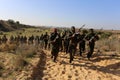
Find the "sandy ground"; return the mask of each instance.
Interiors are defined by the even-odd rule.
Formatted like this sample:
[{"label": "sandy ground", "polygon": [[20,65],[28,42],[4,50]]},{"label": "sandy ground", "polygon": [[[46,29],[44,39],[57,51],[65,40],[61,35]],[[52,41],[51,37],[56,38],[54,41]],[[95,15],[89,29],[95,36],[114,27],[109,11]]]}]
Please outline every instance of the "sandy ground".
[{"label": "sandy ground", "polygon": [[84,53],[83,57],[75,56],[75,58],[74,60],[70,65],[69,60],[69,55],[64,53],[59,53],[59,55],[57,59],[57,61],[56,63],[52,61],[50,57],[51,57],[50,52],[48,51],[44,51],[45,54],[43,54],[36,68],[34,69],[33,70],[33,80],[120,80],[120,56],[116,56],[99,54],[93,55],[93,57],[91,61],[88,61],[85,54]]}]

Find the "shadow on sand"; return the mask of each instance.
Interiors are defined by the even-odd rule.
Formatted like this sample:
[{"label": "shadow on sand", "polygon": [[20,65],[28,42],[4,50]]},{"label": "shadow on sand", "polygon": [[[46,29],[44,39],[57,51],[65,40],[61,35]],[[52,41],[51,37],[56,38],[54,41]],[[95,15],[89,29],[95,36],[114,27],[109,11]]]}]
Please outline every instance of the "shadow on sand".
[{"label": "shadow on sand", "polygon": [[[70,65],[82,67],[85,67],[89,69],[101,71],[101,72],[106,73],[112,74],[118,76],[120,76],[120,62],[119,62],[112,64],[104,66],[96,65],[92,64],[98,62],[105,60],[110,60],[115,59],[116,60],[120,60],[120,57],[118,56],[111,56],[107,55],[105,56],[99,55],[101,56],[94,56],[94,59],[90,61],[89,60],[87,63],[85,58],[82,59],[81,57],[81,60],[74,60],[72,64],[68,63],[64,61],[61,62],[61,64]],[[80,63],[80,61],[86,62],[84,64]],[[74,63],[74,61],[77,61],[79,63]]]},{"label": "shadow on sand", "polygon": [[39,57],[40,57],[40,59],[36,67],[32,69],[34,70],[33,71],[31,77],[32,77],[31,80],[42,80],[43,75],[44,77],[43,71],[45,70],[46,58],[46,54],[42,51]]}]

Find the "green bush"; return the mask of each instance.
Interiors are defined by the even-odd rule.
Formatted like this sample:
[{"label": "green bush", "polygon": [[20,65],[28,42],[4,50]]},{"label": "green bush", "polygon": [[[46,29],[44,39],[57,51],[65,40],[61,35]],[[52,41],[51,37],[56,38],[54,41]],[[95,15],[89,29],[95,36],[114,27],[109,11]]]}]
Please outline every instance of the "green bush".
[{"label": "green bush", "polygon": [[102,32],[101,34],[100,32],[101,39],[109,38],[112,34],[111,32]]}]

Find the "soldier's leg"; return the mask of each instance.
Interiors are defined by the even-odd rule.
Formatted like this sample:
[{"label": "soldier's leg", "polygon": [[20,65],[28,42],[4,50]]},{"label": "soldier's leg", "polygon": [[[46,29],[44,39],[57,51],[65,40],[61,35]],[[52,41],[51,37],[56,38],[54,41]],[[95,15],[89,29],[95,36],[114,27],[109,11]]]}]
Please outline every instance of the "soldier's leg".
[{"label": "soldier's leg", "polygon": [[93,53],[94,49],[94,44],[93,43],[88,45],[90,46],[89,47],[90,49],[87,55],[87,59],[88,57],[89,61]]},{"label": "soldier's leg", "polygon": [[69,45],[66,44],[65,46],[65,50],[66,54],[70,51],[68,51],[69,49]]},{"label": "soldier's leg", "polygon": [[70,64],[73,60],[74,50],[72,44],[69,49],[70,57],[70,62],[69,60]]},{"label": "soldier's leg", "polygon": [[62,44],[63,48],[63,52],[67,51],[66,50],[64,40]]},{"label": "soldier's leg", "polygon": [[81,57],[82,55],[82,47],[80,42],[79,44],[79,53]]},{"label": "soldier's leg", "polygon": [[58,52],[56,52],[54,56],[54,60],[53,60],[55,63],[58,55]]},{"label": "soldier's leg", "polygon": [[94,51],[94,43],[91,47],[90,53],[90,57],[91,57]]},{"label": "soldier's leg", "polygon": [[55,57],[54,56],[54,49],[52,47],[51,52],[51,58]]},{"label": "soldier's leg", "polygon": [[70,45],[69,47],[69,61],[71,64],[72,60],[72,49]]},{"label": "soldier's leg", "polygon": [[57,58],[59,52],[59,48],[55,48],[57,49],[54,49],[54,60],[53,61],[55,62]]},{"label": "soldier's leg", "polygon": [[51,48],[51,44],[49,42],[48,47],[49,51]]},{"label": "soldier's leg", "polygon": [[46,40],[45,43],[44,47],[46,50],[47,44]]},{"label": "soldier's leg", "polygon": [[83,41],[82,50],[84,53],[85,51],[85,41]]},{"label": "soldier's leg", "polygon": [[73,59],[72,54],[72,52],[70,52],[70,61],[69,62],[71,63]]},{"label": "soldier's leg", "polygon": [[48,47],[48,40],[46,43],[46,50]]},{"label": "soldier's leg", "polygon": [[76,46],[73,46],[73,59],[76,53],[76,49],[77,51]]}]

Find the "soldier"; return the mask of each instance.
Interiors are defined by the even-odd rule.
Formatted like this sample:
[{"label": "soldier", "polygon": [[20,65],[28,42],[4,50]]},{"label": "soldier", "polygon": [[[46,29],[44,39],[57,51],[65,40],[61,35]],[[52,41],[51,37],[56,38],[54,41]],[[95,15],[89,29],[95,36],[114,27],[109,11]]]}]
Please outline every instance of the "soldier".
[{"label": "soldier", "polygon": [[61,42],[62,46],[61,44],[62,50],[64,52],[65,52],[64,43],[64,38],[66,34],[66,31],[64,31],[63,33],[62,31],[61,38]]},{"label": "soldier", "polygon": [[41,34],[40,37],[40,46],[42,49],[44,45],[42,44],[44,43],[43,40],[43,36],[45,35]]},{"label": "soldier", "polygon": [[44,45],[45,50],[47,48],[49,36],[47,32],[46,32],[44,36],[43,34]]},{"label": "soldier", "polygon": [[8,39],[7,38],[5,34],[2,38],[2,43],[6,43]]},{"label": "soldier", "polygon": [[84,29],[80,35],[79,40],[79,53],[81,57],[82,55],[82,54],[85,50],[85,37],[86,35]]},{"label": "soldier", "polygon": [[59,37],[59,41],[60,45],[59,44],[60,48],[61,53],[63,50],[62,42],[62,38],[60,32],[58,33]]},{"label": "soldier", "polygon": [[52,55],[51,58],[53,58],[54,63],[55,62],[59,52],[60,42],[59,44],[59,39],[60,37],[58,33],[57,34],[57,29],[55,27],[54,29],[50,36],[50,41],[52,46],[51,55]]},{"label": "soldier", "polygon": [[23,38],[23,43],[25,43],[26,45],[27,41],[27,37],[25,35]]},{"label": "soldier", "polygon": [[96,35],[93,29],[88,30],[91,32],[84,38],[88,41],[89,50],[87,54],[87,57],[89,61],[94,51],[95,41],[99,39],[98,35]]},{"label": "soldier", "polygon": [[48,50],[52,49],[51,48],[50,38],[50,34],[48,40]]},{"label": "soldier", "polygon": [[20,36],[20,43],[23,44],[23,41],[24,37],[22,36]]},{"label": "soldier", "polygon": [[28,40],[30,44],[33,44],[34,42],[34,36],[32,36],[34,35],[30,36]]},{"label": "soldier", "polygon": [[36,36],[35,39],[35,44],[39,45],[39,40],[40,40],[39,36]]},{"label": "soldier", "polygon": [[16,40],[19,44],[20,42],[20,36],[19,34],[16,38]]},{"label": "soldier", "polygon": [[10,37],[10,43],[14,42],[14,38],[12,34]]},{"label": "soldier", "polygon": [[69,49],[70,57],[70,61],[69,62],[71,63],[73,61],[75,53],[76,53],[76,49],[78,41],[77,37],[79,36],[75,33],[75,27],[73,25],[71,28],[71,32],[69,34],[70,43],[69,44]]},{"label": "soldier", "polygon": [[63,43],[63,48],[66,54],[68,53],[69,43],[70,41],[69,37],[69,33],[70,32],[66,31],[63,39],[64,40]]}]

